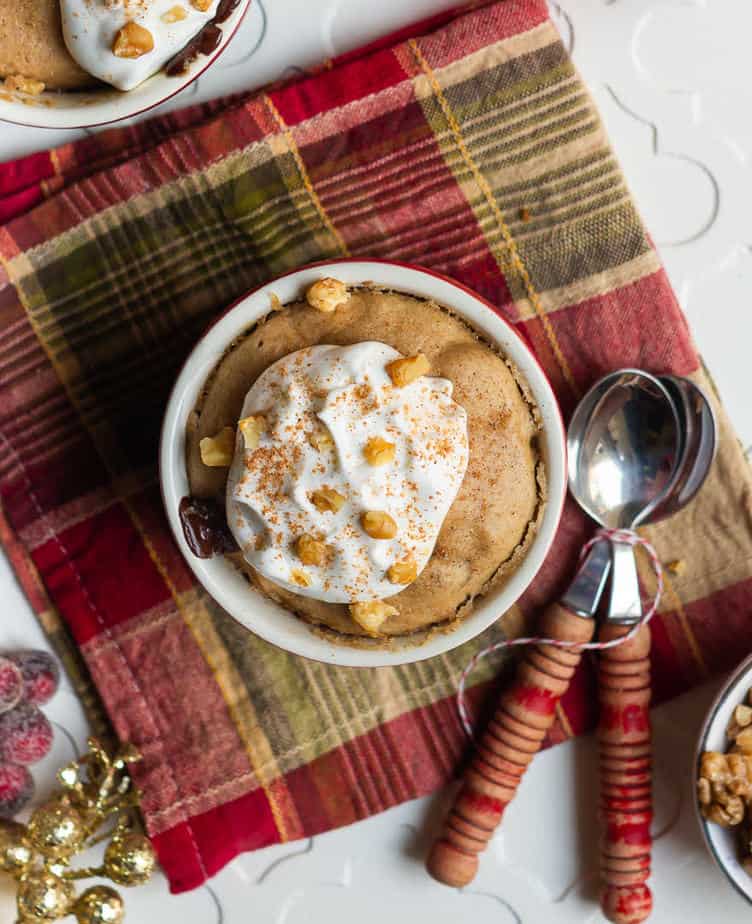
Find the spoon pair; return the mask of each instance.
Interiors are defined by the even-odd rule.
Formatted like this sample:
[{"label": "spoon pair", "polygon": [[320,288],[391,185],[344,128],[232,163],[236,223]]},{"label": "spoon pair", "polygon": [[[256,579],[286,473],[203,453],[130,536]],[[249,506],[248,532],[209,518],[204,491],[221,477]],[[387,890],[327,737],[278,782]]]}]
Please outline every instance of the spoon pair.
[{"label": "spoon pair", "polygon": [[[624,369],[603,377],[588,391],[575,410],[568,429],[569,489],[583,510],[602,527],[613,529],[635,529],[638,525],[661,520],[677,512],[693,498],[706,478],[716,450],[716,423],[712,408],[702,390],[688,379],[674,376],[655,377],[640,370]],[[640,620],[639,590],[632,546],[622,543],[612,543],[612,588],[607,621],[630,624]],[[577,611],[577,601],[570,598],[576,583],[564,598]]]},{"label": "spoon pair", "polygon": [[[568,433],[570,491],[583,509],[604,528],[629,530],[672,515],[692,499],[704,481],[715,454],[716,426],[711,406],[702,391],[689,380],[671,376],[656,378],[638,370],[622,370],[599,381],[575,410]],[[650,704],[650,629],[644,625],[624,644],[601,652],[598,665],[599,719],[602,836],[601,843],[602,912],[610,921],[635,924],[646,919],[653,905],[649,887],[652,810]],[[627,634],[642,615],[633,544],[611,540],[611,591],[606,621],[598,636],[602,643]],[[562,602],[572,606],[567,594]]]},{"label": "spoon pair", "polygon": [[[676,511],[694,495],[707,474],[715,444],[715,425],[707,400],[690,381],[667,377],[665,382],[638,370],[620,370],[597,383],[582,400],[573,417],[569,432],[570,490],[581,505],[602,527],[626,529]],[[649,703],[649,630],[645,626],[626,642],[601,654],[600,667],[602,812],[606,823],[602,853],[602,907],[610,920],[634,924],[648,916],[653,901],[645,883],[650,871],[650,826],[651,814]],[[533,756],[538,752],[581,656],[581,649],[539,644],[526,649],[511,687],[504,692],[482,739],[443,830],[428,859],[428,870],[436,879],[449,885],[464,886],[474,879],[480,854],[490,839]],[[627,632],[641,616],[639,588],[632,546],[622,541],[594,545],[562,600],[547,607],[538,629],[540,636],[579,645],[590,642],[595,629],[594,618],[610,568],[613,574],[609,615],[598,640],[607,641]]]}]

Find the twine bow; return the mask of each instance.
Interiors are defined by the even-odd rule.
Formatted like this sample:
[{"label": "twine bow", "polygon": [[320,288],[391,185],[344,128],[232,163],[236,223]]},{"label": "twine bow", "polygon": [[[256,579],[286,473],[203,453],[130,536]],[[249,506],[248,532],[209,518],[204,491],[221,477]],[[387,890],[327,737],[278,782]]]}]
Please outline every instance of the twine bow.
[{"label": "twine bow", "polygon": [[469,738],[473,737],[473,729],[465,700],[465,690],[468,677],[480,661],[492,653],[510,647],[534,644],[545,644],[560,648],[572,648],[580,650],[603,650],[613,648],[625,643],[635,635],[643,626],[647,625],[657,611],[664,588],[663,569],[654,547],[645,539],[632,530],[603,528],[599,530],[582,548],[579,559],[580,563],[595,544],[602,541],[615,541],[644,549],[649,558],[656,577],[656,590],[649,606],[641,617],[626,634],[605,642],[599,641],[584,643],[534,636],[502,640],[481,650],[474,655],[462,672],[457,689],[457,707],[461,723]]}]

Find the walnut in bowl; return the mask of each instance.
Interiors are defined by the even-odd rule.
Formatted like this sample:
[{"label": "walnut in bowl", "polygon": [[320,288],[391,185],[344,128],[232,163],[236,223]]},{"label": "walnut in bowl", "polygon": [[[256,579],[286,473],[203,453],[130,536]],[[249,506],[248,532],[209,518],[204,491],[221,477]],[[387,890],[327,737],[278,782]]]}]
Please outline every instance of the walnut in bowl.
[{"label": "walnut in bowl", "polygon": [[696,812],[706,845],[718,866],[741,895],[752,903],[752,656],[739,667],[719,693],[710,709],[703,726],[697,748],[696,769]]}]

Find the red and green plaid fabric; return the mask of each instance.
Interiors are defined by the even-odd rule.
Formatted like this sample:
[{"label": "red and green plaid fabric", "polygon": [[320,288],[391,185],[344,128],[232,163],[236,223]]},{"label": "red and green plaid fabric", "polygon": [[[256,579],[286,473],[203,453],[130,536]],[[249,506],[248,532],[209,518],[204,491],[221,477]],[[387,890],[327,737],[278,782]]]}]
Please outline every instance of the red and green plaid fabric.
[{"label": "red and green plaid fabric", "polygon": [[[489,299],[532,346],[558,393],[565,415],[596,376],[625,365],[682,374],[708,385],[673,293],[635,209],[594,107],[547,15],[545,0],[502,0],[443,17],[283,87],[111,132],[0,169],[0,461],[1,535],[35,610],[55,641],[82,655],[79,689],[92,702],[90,678],[118,735],[139,745],[145,757],[137,772],[146,824],[174,890],[194,888],[241,851],[322,832],[431,791],[450,778],[466,750],[453,699],[460,670],[475,651],[506,633],[514,633],[562,587],[592,526],[569,504],[554,548],[532,589],[484,638],[423,664],[373,670],[338,669],[293,657],[266,644],[233,622],[196,584],[170,537],[156,482],[157,439],[166,398],[179,366],[208,322],[243,292],[285,270],[321,259],[351,255],[418,263],[452,276]],[[752,557],[752,479],[721,409],[721,448],[713,474],[697,500],[674,520],[645,530],[664,561],[683,560],[682,572],[671,575],[654,629],[653,672],[657,699],[673,695],[738,661],[752,646],[750,561]],[[586,664],[563,702],[551,743],[590,727],[594,703],[590,665]],[[485,664],[474,679],[477,698],[494,670]]]}]

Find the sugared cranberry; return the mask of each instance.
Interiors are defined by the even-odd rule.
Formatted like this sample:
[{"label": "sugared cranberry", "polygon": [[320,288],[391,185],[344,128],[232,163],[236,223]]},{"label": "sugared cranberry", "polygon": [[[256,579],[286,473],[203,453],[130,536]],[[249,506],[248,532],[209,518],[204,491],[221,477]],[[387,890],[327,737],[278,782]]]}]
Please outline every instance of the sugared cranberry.
[{"label": "sugared cranberry", "polygon": [[0,717],[0,759],[6,762],[27,765],[42,759],[50,750],[53,739],[53,731],[49,722],[42,712],[33,704],[22,703]]},{"label": "sugared cranberry", "polygon": [[11,763],[0,763],[0,818],[10,818],[23,808],[32,798],[34,791],[34,783],[30,772],[25,766],[21,766]]},{"label": "sugared cranberry", "polygon": [[0,714],[4,713],[15,707],[20,702],[23,692],[23,682],[21,670],[12,659],[0,655]]},{"label": "sugared cranberry", "polygon": [[50,700],[58,688],[60,676],[59,669],[53,657],[45,651],[29,650],[15,652],[7,656],[9,660],[13,661],[20,669],[23,680],[23,697],[26,701],[41,706]]}]

